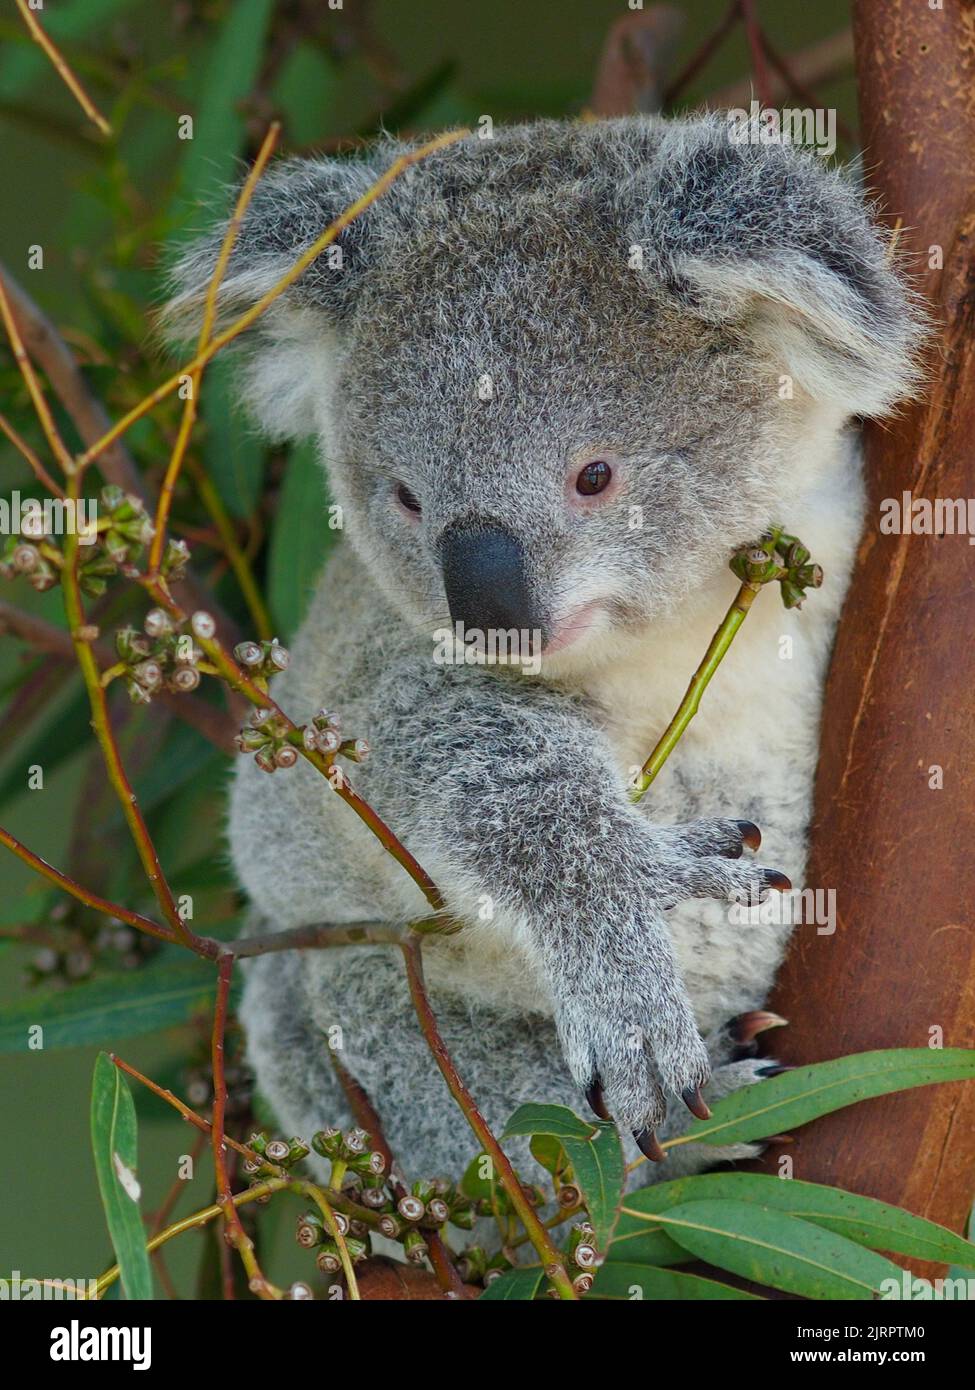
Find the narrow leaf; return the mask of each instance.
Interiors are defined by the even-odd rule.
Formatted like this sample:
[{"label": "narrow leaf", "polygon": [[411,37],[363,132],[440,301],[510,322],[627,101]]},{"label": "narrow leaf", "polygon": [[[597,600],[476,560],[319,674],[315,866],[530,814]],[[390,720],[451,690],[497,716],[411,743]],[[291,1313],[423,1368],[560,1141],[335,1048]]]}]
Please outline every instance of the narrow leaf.
[{"label": "narrow leaf", "polygon": [[731,1200],[706,1200],[682,1203],[659,1217],[669,1235],[697,1257],[755,1282],[814,1299],[864,1300],[878,1298],[889,1280],[900,1289],[902,1270],[890,1261],[838,1235],[783,1212]]},{"label": "narrow leaf", "polygon": [[601,1266],[589,1297],[608,1299],[641,1300],[758,1300],[759,1296],[707,1278],[674,1270],[636,1263],[613,1261]]},{"label": "narrow leaf", "polygon": [[91,1132],[96,1174],[110,1236],[119,1267],[122,1286],[127,1299],[152,1299],[153,1289],[145,1234],[139,1207],[140,1190],[136,1175],[137,1159],[137,1120],[132,1096],[122,1075],[105,1053],[99,1053],[95,1063],[91,1105]]},{"label": "narrow leaf", "polygon": [[[606,1253],[607,1262],[619,1261],[625,1263],[664,1266],[686,1263],[690,1258],[689,1254],[661,1230],[649,1226],[646,1221],[636,1222],[625,1210],[620,1217],[617,1229]],[[635,1222],[639,1229],[633,1231],[629,1227],[620,1235],[624,1223]],[[626,1198],[628,1205],[633,1200],[631,1196]]]},{"label": "narrow leaf", "polygon": [[491,1282],[480,1296],[479,1301],[530,1301],[534,1299],[544,1278],[544,1272],[539,1266],[506,1270],[498,1279]]},{"label": "narrow leaf", "polygon": [[238,402],[232,386],[232,363],[218,359],[209,366],[201,396],[201,413],[207,425],[203,453],[206,470],[228,511],[236,518],[249,518],[258,504],[264,474],[266,450],[252,421],[248,420]]},{"label": "narrow leaf", "polygon": [[757,1139],[792,1129],[820,1116],[862,1100],[922,1085],[975,1077],[975,1050],[914,1048],[864,1052],[796,1069],[739,1090],[714,1105],[709,1121],[695,1121],[676,1143],[697,1142],[720,1145]]},{"label": "narrow leaf", "polygon": [[[726,1199],[756,1203],[770,1209],[785,1211],[865,1246],[936,1262],[975,1265],[975,1246],[947,1228],[880,1201],[831,1186],[762,1174],[740,1173],[709,1173],[677,1180],[644,1189],[627,1197],[627,1208],[652,1215],[691,1200]],[[628,1236],[636,1241],[651,1234],[645,1222],[625,1212],[620,1221],[616,1236],[624,1238],[619,1257],[630,1261]],[[610,1255],[619,1243],[615,1240]]]},{"label": "narrow leaf", "polygon": [[193,139],[187,140],[180,180],[180,200],[184,207],[195,209],[200,199],[231,179],[246,135],[245,117],[240,104],[250,94],[262,62],[264,40],[274,0],[234,0],[224,20],[215,30],[216,36],[209,54],[200,71],[199,98],[194,116]]},{"label": "narrow leaf", "polygon": [[582,1120],[565,1106],[529,1103],[521,1106],[512,1114],[501,1138],[524,1135],[545,1134],[561,1139],[591,1140],[597,1128],[596,1123],[590,1124]]},{"label": "narrow leaf", "polygon": [[618,1132],[612,1123],[600,1123],[593,1138],[589,1141],[566,1138],[562,1141],[594,1229],[597,1248],[604,1249],[612,1232],[620,1205],[625,1177],[625,1166]]},{"label": "narrow leaf", "polygon": [[0,1053],[30,1051],[37,1043],[36,1026],[43,1028],[43,1047],[47,1051],[66,1046],[117,1044],[122,1039],[181,1024],[198,1013],[212,1010],[216,979],[212,966],[192,959],[176,960],[169,956],[137,971],[120,972],[57,992],[35,992],[0,1009]]}]

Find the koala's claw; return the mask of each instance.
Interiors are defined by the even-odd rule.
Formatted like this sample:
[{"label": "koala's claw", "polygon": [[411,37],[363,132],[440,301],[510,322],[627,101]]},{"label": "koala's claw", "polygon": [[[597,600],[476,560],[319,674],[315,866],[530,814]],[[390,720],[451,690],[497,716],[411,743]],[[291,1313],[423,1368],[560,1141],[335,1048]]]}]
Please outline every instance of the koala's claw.
[{"label": "koala's claw", "polygon": [[666,1156],[656,1137],[655,1132],[648,1127],[642,1130],[633,1132],[633,1137],[644,1156],[652,1162],[663,1162]]},{"label": "koala's claw", "polygon": [[758,1068],[756,1074],[765,1078],[770,1078],[794,1069],[792,1065],[772,1063]]},{"label": "koala's claw", "polygon": [[740,1045],[753,1042],[760,1033],[779,1026],[787,1026],[788,1020],[773,1012],[764,1010],[757,1010],[744,1013],[731,1020],[728,1027],[733,1040]]},{"label": "koala's claw", "polygon": [[735,823],[741,834],[743,845],[753,851],[757,851],[761,847],[762,837],[759,827],[747,820],[736,820]]},{"label": "koala's claw", "polygon": [[766,1010],[757,1010],[744,1013],[731,1020],[727,1025],[726,1034],[733,1044],[728,1055],[728,1060],[733,1062],[740,1061],[755,1057],[758,1052],[758,1038],[762,1032],[781,1026],[787,1026],[788,1021],[777,1014]]},{"label": "koala's claw", "polygon": [[597,1076],[589,1085],[585,1092],[587,1101],[594,1114],[601,1120],[610,1121],[611,1117],[606,1106],[601,1083]]},{"label": "koala's claw", "polygon": [[688,1086],[682,1090],[681,1097],[690,1112],[697,1118],[701,1120],[708,1120],[711,1116],[711,1112],[702,1095],[700,1086]]}]

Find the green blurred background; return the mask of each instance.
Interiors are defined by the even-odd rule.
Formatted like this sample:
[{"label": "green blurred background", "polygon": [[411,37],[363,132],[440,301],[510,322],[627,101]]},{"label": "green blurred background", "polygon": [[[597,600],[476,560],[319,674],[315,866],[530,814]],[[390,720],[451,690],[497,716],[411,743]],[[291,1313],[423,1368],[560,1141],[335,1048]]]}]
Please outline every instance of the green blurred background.
[{"label": "green blurred background", "polygon": [[[319,0],[227,0],[159,5],[145,0],[48,0],[39,16],[116,130],[110,143],[94,134],[9,5],[0,24],[0,244],[4,263],[63,332],[114,416],[141,397],[164,370],[152,347],[148,310],[161,296],[158,247],[204,221],[201,210],[255,150],[272,115],[283,120],[282,149],[308,151],[386,128],[413,132],[470,122],[487,112],[496,121],[580,113],[586,107],[606,33],[629,10],[622,0],[503,0],[477,6],[449,0],[347,0],[340,11]],[[0,849],[0,931],[31,934],[30,943],[0,942],[0,1085],[10,1160],[0,1203],[0,1270],[47,1277],[89,1277],[106,1266],[110,1255],[89,1155],[88,1108],[95,1039],[185,1096],[206,1085],[204,1019],[211,971],[105,932],[104,925],[50,892],[7,852]],[[131,847],[93,751],[84,692],[70,665],[40,660],[12,637],[0,637],[0,822],[41,855],[131,907],[152,910]],[[207,375],[202,421],[192,450],[267,599],[274,631],[288,639],[330,539],[320,522],[320,484],[305,451],[267,451],[230,409],[226,377],[218,367]],[[195,928],[232,934],[241,908],[227,873],[220,827],[228,759],[156,705],[136,710],[116,704],[122,741],[164,865],[178,892],[193,894]],[[192,1147],[192,1132],[162,1103],[138,1093],[144,1209],[155,1211],[174,1181],[177,1157]],[[196,563],[246,632],[251,616],[215,539],[213,514],[189,476],[176,499],[175,530],[191,539]],[[787,54],[836,33],[850,23],[846,0],[771,0],[758,6],[767,34]],[[309,1277],[311,1261],[289,1238],[296,1203],[281,1198],[261,1216],[272,1278]],[[169,1267],[182,1295],[212,1291],[214,1245],[210,1236],[188,1235],[170,1246]],[[128,436],[137,463],[155,483],[176,429],[172,400]],[[734,32],[680,101],[693,102],[749,74],[745,37]],[[678,4],[686,23],[671,71],[676,72],[726,10],[725,0]],[[39,450],[43,447],[10,356],[0,358],[0,407]],[[0,584],[0,598],[60,623],[60,590],[37,595],[21,581]],[[817,86],[817,97],[855,126],[855,92],[849,72]],[[29,472],[5,441],[0,449],[0,495],[36,492]],[[212,1171],[205,1155],[175,1208],[180,1215],[212,1199]],[[110,589],[102,630],[142,617],[145,601]],[[53,1012],[66,1021],[47,1031],[44,1051],[23,1052],[26,1025]],[[177,139],[178,118],[194,115],[194,140]],[[43,790],[26,791],[29,767],[43,767]],[[43,269],[28,269],[30,247],[43,247]]]}]

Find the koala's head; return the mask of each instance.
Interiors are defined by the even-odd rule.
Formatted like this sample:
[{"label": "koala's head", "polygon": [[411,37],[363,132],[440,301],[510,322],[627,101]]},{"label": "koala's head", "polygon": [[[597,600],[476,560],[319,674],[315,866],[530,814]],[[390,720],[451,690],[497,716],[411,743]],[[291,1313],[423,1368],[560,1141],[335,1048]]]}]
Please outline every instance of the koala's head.
[{"label": "koala's head", "polygon": [[[452,619],[468,628],[540,631],[546,653],[585,648],[596,633],[639,627],[674,607],[698,576],[722,569],[732,549],[788,515],[788,502],[822,455],[822,439],[851,416],[885,413],[913,387],[917,317],[854,187],[807,155],[784,146],[735,143],[721,118],[681,122],[638,119],[516,127],[449,146],[412,168],[340,236],[341,255],[323,253],[249,333],[241,395],[266,430],[278,439],[316,434],[348,535],[389,599],[426,633]],[[367,189],[403,148],[390,141],[358,159],[285,162],[263,179],[243,223],[220,294],[223,313],[242,312],[275,283],[334,218]],[[201,303],[221,240],[216,233],[192,249],[178,268],[177,317]]]}]

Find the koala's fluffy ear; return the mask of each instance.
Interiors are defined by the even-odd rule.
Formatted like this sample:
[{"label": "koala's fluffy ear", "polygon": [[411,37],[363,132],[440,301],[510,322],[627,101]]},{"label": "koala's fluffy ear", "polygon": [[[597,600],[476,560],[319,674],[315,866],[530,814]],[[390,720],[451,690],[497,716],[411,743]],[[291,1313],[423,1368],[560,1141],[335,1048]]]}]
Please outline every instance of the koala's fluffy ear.
[{"label": "koala's fluffy ear", "polygon": [[[320,404],[334,367],[335,350],[343,320],[351,310],[357,282],[368,259],[370,221],[368,211],[345,229],[338,241],[323,252],[240,340],[246,350],[240,372],[240,401],[273,439],[299,438],[313,432],[315,405]],[[260,179],[241,225],[220,286],[217,307],[217,328],[225,327],[271,289],[341,212],[371,187],[381,169],[362,160],[304,159],[281,162]],[[169,272],[171,297],[159,317],[164,335],[176,345],[194,343],[227,224],[225,217],[209,232],[183,250]]]},{"label": "koala's fluffy ear", "polygon": [[923,312],[892,269],[889,242],[870,221],[859,190],[842,175],[826,170],[816,156],[785,145],[735,143],[728,121],[716,117],[669,127],[650,175],[642,219],[642,237],[690,308],[703,319],[733,326],[767,351],[813,398],[834,401],[852,414],[881,416],[919,387],[918,348],[925,331]]}]

